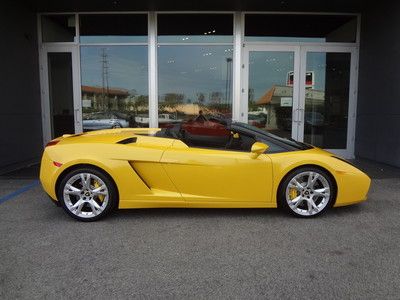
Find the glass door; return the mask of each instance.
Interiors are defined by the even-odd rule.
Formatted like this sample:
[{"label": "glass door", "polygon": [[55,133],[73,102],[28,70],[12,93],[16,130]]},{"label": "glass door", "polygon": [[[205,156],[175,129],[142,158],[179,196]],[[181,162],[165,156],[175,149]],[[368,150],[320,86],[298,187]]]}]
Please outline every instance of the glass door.
[{"label": "glass door", "polygon": [[69,46],[47,46],[45,50],[42,52],[41,67],[43,101],[43,121],[44,141],[45,143],[52,139],[65,134],[77,133],[82,131],[81,122],[81,109],[79,93],[79,82],[77,66],[79,66],[76,48]]},{"label": "glass door", "polygon": [[305,142],[330,151],[346,158],[354,158],[355,115],[356,105],[356,47],[326,46],[296,46],[246,45],[243,54],[243,84],[240,120],[280,136]]},{"label": "glass door", "polygon": [[301,56],[301,70],[300,81],[302,84],[300,94],[300,103],[299,112],[300,125],[297,139],[321,148],[327,149],[333,152],[351,159],[354,154],[355,100],[355,93],[354,74],[355,70],[354,63],[354,51],[352,48],[324,47],[313,47],[302,47]]},{"label": "glass door", "polygon": [[244,53],[244,61],[248,63],[244,68],[244,75],[243,90],[244,98],[242,102],[242,121],[280,136],[288,138],[297,138],[299,125],[298,100],[298,96],[299,90],[298,81],[300,69],[299,58],[299,47],[261,46],[246,46]]}]

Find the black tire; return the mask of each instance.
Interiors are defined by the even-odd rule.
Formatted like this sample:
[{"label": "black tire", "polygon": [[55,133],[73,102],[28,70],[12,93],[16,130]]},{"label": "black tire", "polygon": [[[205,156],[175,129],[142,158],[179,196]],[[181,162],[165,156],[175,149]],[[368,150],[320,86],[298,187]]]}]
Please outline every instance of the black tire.
[{"label": "black tire", "polygon": [[[109,175],[95,168],[87,167],[75,169],[65,175],[58,186],[57,193],[57,197],[61,205],[66,212],[72,217],[80,221],[89,222],[95,221],[105,217],[107,215],[113,210],[115,209],[118,203],[118,195],[116,187]],[[75,198],[71,200],[71,196],[65,196],[64,189],[69,180],[77,176],[79,174],[91,174],[92,178],[98,178],[103,182],[107,189],[108,194],[107,203],[103,203],[99,202],[99,198],[104,196],[91,196],[90,200],[95,200],[102,205],[99,205],[103,208],[101,212],[96,214],[96,216],[93,212],[93,216],[82,217],[72,212],[69,207],[73,201],[78,201],[78,196],[83,202],[82,197],[86,195],[71,195]],[[90,205],[87,202],[82,209],[89,210]],[[89,216],[90,211],[86,212]],[[106,199],[106,196],[103,197]]]},{"label": "black tire", "polygon": [[[278,206],[284,209],[284,210],[297,217],[306,218],[318,216],[324,213],[332,207],[335,201],[336,195],[336,185],[330,174],[325,170],[315,167],[309,166],[311,167],[301,167],[292,171],[285,176],[279,187],[278,194]],[[287,194],[289,183],[297,176],[304,179],[306,175],[302,175],[310,172],[318,174],[315,185],[320,189],[309,189],[305,187],[300,191],[295,188],[297,194],[291,199]],[[317,196],[315,192],[316,190],[320,191],[325,188],[324,184],[329,186],[329,196]],[[310,200],[315,204],[317,208],[310,210],[308,205]],[[295,209],[293,203],[297,204],[296,197],[301,197],[300,203]],[[290,206],[287,197],[292,201]],[[318,208],[320,204],[321,209],[319,211]]]}]

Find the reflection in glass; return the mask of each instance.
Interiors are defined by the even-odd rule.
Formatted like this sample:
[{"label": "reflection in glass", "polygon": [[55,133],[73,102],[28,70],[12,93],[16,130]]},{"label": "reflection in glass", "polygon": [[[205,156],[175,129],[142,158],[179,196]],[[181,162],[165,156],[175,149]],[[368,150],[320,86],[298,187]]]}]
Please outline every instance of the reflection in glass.
[{"label": "reflection in glass", "polygon": [[233,14],[157,14],[158,34],[158,43],[164,43],[168,42],[171,43],[233,43]]},{"label": "reflection in glass", "polygon": [[70,134],[75,133],[74,122],[73,92],[72,69],[72,57],[70,52],[63,53],[48,53],[48,65],[49,87],[49,93],[51,113],[52,139],[58,137],[64,134]]},{"label": "reflection in glass", "polygon": [[81,48],[81,79],[83,122],[83,131],[111,128],[128,127],[139,127],[148,126],[148,71],[147,46],[86,46]]},{"label": "reflection in glass", "polygon": [[264,129],[279,136],[290,138],[292,129],[293,83],[294,57],[294,52],[283,52],[253,51],[249,53],[249,80],[248,103],[248,123],[259,128]]},{"label": "reflection in glass", "polygon": [[245,17],[245,41],[266,41],[289,42],[343,42],[352,43],[356,41],[357,27],[357,16],[351,15],[317,15],[273,14],[247,14]]},{"label": "reflection in glass", "polygon": [[75,24],[75,15],[44,15],[41,17],[42,37],[43,42],[73,42],[76,35]]},{"label": "reflection in glass", "polygon": [[226,119],[231,119],[232,93],[232,52],[233,50],[231,46],[160,46],[158,49],[158,76],[159,98],[159,126],[164,127],[169,124],[178,123],[185,120],[205,117],[207,120],[211,115]]},{"label": "reflection in glass", "polygon": [[306,87],[305,111],[304,116],[304,141],[322,148],[333,149],[345,149],[347,141],[347,131],[348,113],[349,97],[350,69],[351,53],[327,53],[309,52],[307,55],[307,71],[315,74],[314,84]]},{"label": "reflection in glass", "polygon": [[147,14],[88,14],[88,15],[79,15],[80,31],[80,42],[83,43],[147,43]]}]

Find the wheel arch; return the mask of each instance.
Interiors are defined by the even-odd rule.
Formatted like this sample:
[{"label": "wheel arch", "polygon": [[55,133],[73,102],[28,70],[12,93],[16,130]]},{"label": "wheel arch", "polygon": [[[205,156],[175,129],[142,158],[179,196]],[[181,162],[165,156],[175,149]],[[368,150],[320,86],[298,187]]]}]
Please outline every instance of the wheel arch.
[{"label": "wheel arch", "polygon": [[92,164],[88,163],[81,163],[79,164],[71,165],[60,173],[60,174],[57,178],[55,185],[55,194],[59,202],[58,196],[58,192],[59,186],[64,177],[69,173],[77,169],[82,168],[90,168],[95,169],[100,172],[107,176],[114,186],[115,190],[117,194],[117,201],[116,205],[118,205],[119,201],[119,193],[118,186],[113,178],[107,171],[102,168]]},{"label": "wheel arch", "polygon": [[303,164],[305,165],[300,165],[292,168],[286,172],[286,173],[281,179],[279,183],[278,187],[276,191],[276,200],[278,208],[280,206],[279,195],[281,191],[282,185],[283,183],[290,174],[295,171],[301,168],[305,168],[309,167],[318,169],[327,173],[334,185],[334,200],[332,204],[332,206],[334,206],[336,202],[338,191],[338,187],[337,182],[331,171],[319,165],[313,164]]}]

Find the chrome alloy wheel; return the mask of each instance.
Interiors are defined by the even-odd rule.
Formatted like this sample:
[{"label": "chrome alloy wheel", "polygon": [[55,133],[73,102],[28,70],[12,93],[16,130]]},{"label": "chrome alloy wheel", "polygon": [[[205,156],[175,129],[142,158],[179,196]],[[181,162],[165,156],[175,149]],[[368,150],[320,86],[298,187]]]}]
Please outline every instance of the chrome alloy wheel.
[{"label": "chrome alloy wheel", "polygon": [[310,216],[320,213],[327,205],[330,198],[330,186],[327,179],[320,173],[312,171],[308,171],[297,174],[290,180],[285,193],[287,203],[290,209],[298,215],[306,216]]},{"label": "chrome alloy wheel", "polygon": [[63,193],[64,202],[67,209],[76,216],[83,218],[92,218],[97,216],[102,213],[107,206],[109,199],[109,191],[104,181],[96,175],[89,173],[78,173],[69,179],[64,186]]}]

